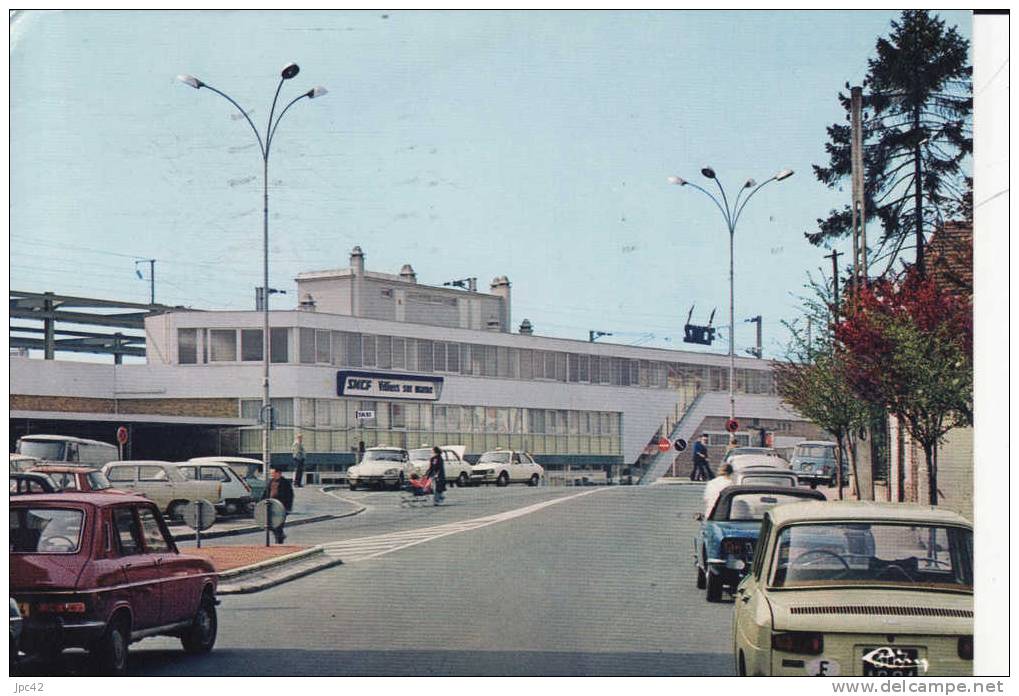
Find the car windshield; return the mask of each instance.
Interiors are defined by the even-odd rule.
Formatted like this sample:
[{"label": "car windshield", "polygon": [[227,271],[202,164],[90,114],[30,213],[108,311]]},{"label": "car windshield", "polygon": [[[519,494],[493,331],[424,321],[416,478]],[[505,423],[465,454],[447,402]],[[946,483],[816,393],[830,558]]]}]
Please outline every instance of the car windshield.
[{"label": "car windshield", "polygon": [[363,462],[381,461],[388,462],[399,462],[406,461],[406,454],[401,450],[367,450],[365,454]]},{"label": "car windshield", "polygon": [[762,519],[765,511],[777,505],[792,502],[798,502],[805,500],[803,496],[770,493],[766,494],[740,494],[733,496],[730,502],[729,521],[756,521]]},{"label": "car windshield", "polygon": [[10,509],[10,530],[9,553],[75,553],[80,545],[84,514],[81,510],[19,507]]},{"label": "car windshield", "polygon": [[47,474],[53,482],[57,490],[62,491],[73,491],[79,489],[77,476],[72,472],[50,472]]},{"label": "car windshield", "polygon": [[112,488],[112,485],[107,477],[100,471],[87,472],[87,476],[91,489],[97,491]]},{"label": "car windshield", "polygon": [[821,459],[830,459],[834,460],[834,447],[823,445],[802,445],[796,448],[796,456],[801,457],[805,457]]},{"label": "car windshield", "polygon": [[510,452],[487,452],[482,455],[478,461],[479,464],[488,463],[498,463],[502,464],[510,462]]},{"label": "car windshield", "polygon": [[65,443],[60,441],[27,440],[23,438],[18,445],[18,453],[24,455],[34,457],[41,460],[56,461],[65,461]]},{"label": "car windshield", "polygon": [[412,460],[429,460],[433,453],[431,448],[421,448],[417,449],[409,450],[409,458]]},{"label": "car windshield", "polygon": [[833,585],[877,585],[920,586],[951,589],[972,588],[972,530],[955,527],[883,523],[796,524],[782,530],[777,540],[772,587],[807,587]]},{"label": "car windshield", "polygon": [[745,476],[740,479],[740,485],[757,485],[768,486],[795,487],[797,481],[792,477],[754,474]]},{"label": "car windshield", "polygon": [[228,465],[234,472],[236,474],[243,479],[251,478],[262,479],[262,465],[253,463],[232,463]]}]

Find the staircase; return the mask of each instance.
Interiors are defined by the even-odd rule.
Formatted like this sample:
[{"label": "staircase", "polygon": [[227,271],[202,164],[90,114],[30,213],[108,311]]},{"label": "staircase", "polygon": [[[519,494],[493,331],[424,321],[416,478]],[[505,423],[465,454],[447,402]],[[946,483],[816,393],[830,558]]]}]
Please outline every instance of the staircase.
[{"label": "staircase", "polygon": [[[721,392],[701,392],[694,400],[668,436],[671,443],[681,437],[692,445],[697,426],[709,415],[715,415],[728,409],[728,394]],[[639,485],[649,485],[664,475],[671,465],[676,454],[674,448],[668,451],[655,453],[652,457],[645,473],[639,481]]]}]

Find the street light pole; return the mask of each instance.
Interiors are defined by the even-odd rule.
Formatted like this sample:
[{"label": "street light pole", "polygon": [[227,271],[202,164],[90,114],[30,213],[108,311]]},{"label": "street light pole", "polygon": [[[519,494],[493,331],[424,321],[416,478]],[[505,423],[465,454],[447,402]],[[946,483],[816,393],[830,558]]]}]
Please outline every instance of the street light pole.
[{"label": "street light pole", "polygon": [[[734,337],[734,236],[736,225],[747,203],[759,190],[772,181],[780,181],[794,175],[791,169],[783,169],[759,185],[752,179],[747,179],[741,188],[731,206],[725,191],[714,170],[710,167],[705,167],[700,171],[704,177],[714,180],[720,191],[722,200],[703,188],[678,176],[668,176],[669,183],[681,186],[690,186],[702,192],[711,199],[722,213],[728,229],[730,239],[729,250],[729,397],[730,406],[728,418],[735,419],[735,360]],[[741,198],[746,191],[752,189],[741,202]]]},{"label": "street light pole", "polygon": [[296,63],[290,63],[281,70],[280,78],[269,113],[264,139],[245,110],[230,96],[190,75],[178,75],[178,80],[196,89],[206,88],[228,100],[241,114],[249,124],[258,142],[263,162],[263,299],[262,305],[263,321],[263,366],[261,418],[262,424],[262,447],[263,469],[265,480],[269,481],[270,451],[270,431],[273,424],[270,396],[270,354],[269,289],[268,260],[269,253],[268,236],[269,217],[268,210],[268,164],[271,145],[276,129],[286,112],[298,101],[303,98],[311,99],[322,96],[328,92],[324,87],[317,86],[297,96],[284,107],[274,121],[275,110],[280,92],[284,82],[296,76],[300,69]]}]

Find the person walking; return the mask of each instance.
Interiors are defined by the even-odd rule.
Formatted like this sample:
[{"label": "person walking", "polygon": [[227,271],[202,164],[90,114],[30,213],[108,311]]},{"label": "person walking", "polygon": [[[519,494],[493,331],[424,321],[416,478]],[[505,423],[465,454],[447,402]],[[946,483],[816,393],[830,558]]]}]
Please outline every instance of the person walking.
[{"label": "person walking", "polygon": [[303,478],[305,463],[305,450],[303,444],[303,435],[297,432],[292,448],[292,457],[295,470],[293,481],[294,487],[303,487]]},{"label": "person walking", "polygon": [[444,463],[441,449],[436,445],[433,449],[433,454],[429,461],[429,467],[426,476],[432,478],[434,495],[433,500],[433,505],[438,505],[442,503],[445,497],[446,483]]},{"label": "person walking", "polygon": [[732,465],[726,462],[720,465],[719,470],[719,475],[708,482],[703,493],[703,497],[705,504],[705,518],[709,517],[722,490],[726,487],[732,484],[732,475],[733,469]]},{"label": "person walking", "polygon": [[[264,499],[274,499],[279,501],[283,506],[287,514],[292,510],[294,495],[293,488],[290,481],[282,476],[282,467],[278,464],[271,464],[270,469],[270,481],[265,490]],[[284,530],[286,514],[282,523],[273,530],[275,535],[277,544],[283,544],[286,537]]]},{"label": "person walking", "polygon": [[709,440],[707,433],[703,433],[698,442],[695,443],[693,449],[693,469],[690,476],[691,481],[707,481],[715,477],[709,465],[707,444]]}]

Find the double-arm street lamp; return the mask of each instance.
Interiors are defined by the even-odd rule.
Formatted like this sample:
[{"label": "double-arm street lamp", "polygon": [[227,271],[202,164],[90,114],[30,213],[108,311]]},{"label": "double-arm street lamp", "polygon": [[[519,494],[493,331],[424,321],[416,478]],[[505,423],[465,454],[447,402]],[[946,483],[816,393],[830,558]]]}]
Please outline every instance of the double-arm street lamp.
[{"label": "double-arm street lamp", "polygon": [[[729,315],[729,356],[730,360],[729,375],[730,419],[735,419],[734,378],[735,374],[734,327],[734,234],[736,225],[747,203],[759,190],[772,181],[780,181],[794,175],[791,169],[783,169],[759,185],[752,179],[747,179],[738,193],[731,207],[725,191],[712,168],[706,167],[701,170],[702,175],[715,181],[720,191],[722,198],[721,202],[709,191],[676,175],[668,177],[669,183],[681,186],[690,186],[710,197],[722,213],[728,228],[730,238],[729,251],[730,262],[729,267],[730,310]],[[742,197],[749,189],[750,193]]]},{"label": "double-arm street lamp", "polygon": [[259,132],[246,111],[229,95],[191,75],[178,75],[177,80],[196,89],[205,88],[223,97],[237,109],[249,124],[258,142],[263,162],[263,298],[262,304],[263,318],[263,393],[261,413],[263,470],[267,482],[269,478],[270,452],[270,431],[272,424],[269,381],[270,355],[269,299],[268,254],[268,164],[271,145],[277,128],[284,115],[295,103],[304,98],[313,99],[326,94],[327,90],[319,85],[293,98],[276,116],[275,109],[284,81],[291,79],[299,73],[299,66],[295,63],[290,63],[283,68],[268,117],[264,137]]}]

